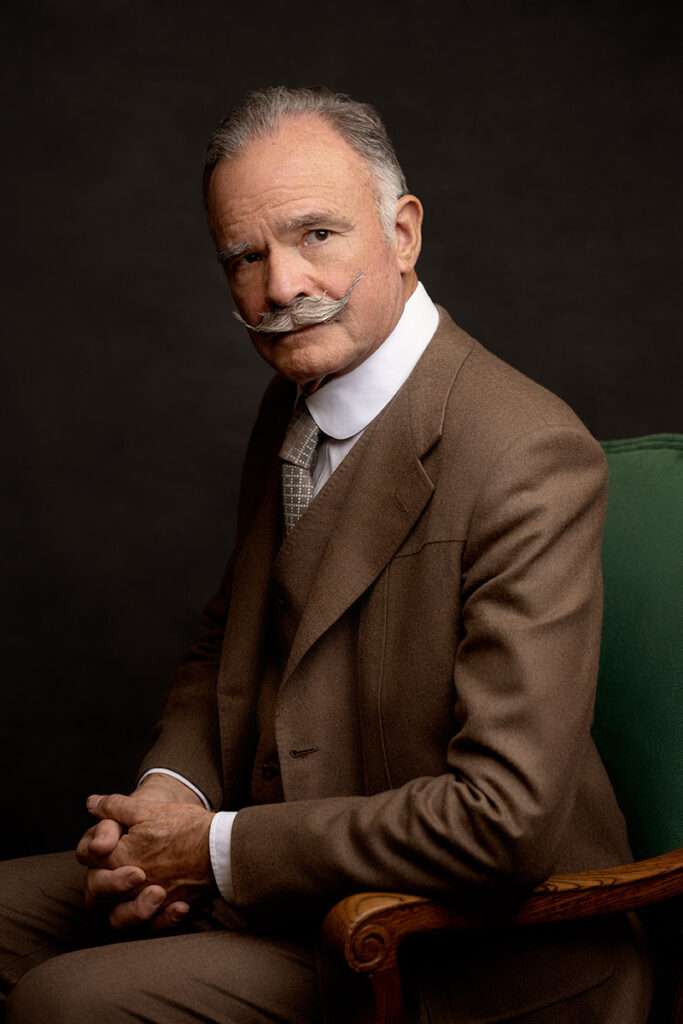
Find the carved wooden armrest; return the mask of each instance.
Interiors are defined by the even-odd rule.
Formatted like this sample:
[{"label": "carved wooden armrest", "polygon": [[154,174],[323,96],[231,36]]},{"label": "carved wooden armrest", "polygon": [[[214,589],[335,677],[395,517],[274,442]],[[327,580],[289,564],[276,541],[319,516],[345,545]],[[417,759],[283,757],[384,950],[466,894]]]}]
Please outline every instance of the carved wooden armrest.
[{"label": "carved wooden armrest", "polygon": [[604,914],[629,911],[683,894],[683,848],[653,858],[612,868],[550,876],[510,912],[501,912],[500,906],[490,911],[463,912],[419,896],[391,893],[359,893],[341,900],[326,916],[323,929],[326,939],[337,948],[353,970],[369,974],[395,969],[398,945],[406,936],[442,929],[462,929],[518,926],[565,921]]}]

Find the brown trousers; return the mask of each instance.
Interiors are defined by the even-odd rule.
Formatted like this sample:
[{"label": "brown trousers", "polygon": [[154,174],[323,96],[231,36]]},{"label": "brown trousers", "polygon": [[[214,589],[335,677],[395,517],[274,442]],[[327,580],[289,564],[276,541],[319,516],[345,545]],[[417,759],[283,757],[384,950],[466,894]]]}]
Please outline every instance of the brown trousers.
[{"label": "brown trousers", "polygon": [[[113,933],[84,913],[82,896],[84,871],[69,852],[0,863],[0,989],[7,995],[6,1024],[120,1024],[131,1021],[170,1024],[203,1021],[219,1024],[315,1024],[323,1019],[317,981],[315,936],[295,940],[229,930],[207,911],[187,932],[164,937],[111,940]],[[626,943],[616,974],[591,990],[518,1017],[504,1019],[509,1024],[603,1024],[604,1020],[646,1021],[648,1002],[642,976],[642,962],[633,947]],[[327,992],[326,1005],[334,1004],[334,1019],[349,1024],[355,1019],[345,1000],[355,1005],[364,994],[365,981],[345,973],[330,980],[335,989],[332,1001]],[[435,1010],[442,1018],[459,1022],[473,1019],[464,1007],[411,1006],[407,1009],[406,1024],[427,1024]],[[504,1021],[498,1013],[478,1019]]]},{"label": "brown trousers", "polygon": [[130,1020],[172,1024],[203,1021],[225,1024],[261,1024],[266,1021],[307,1024],[320,1020],[317,989],[314,945],[226,930],[207,913],[194,923],[194,930],[170,936],[111,942],[112,933],[85,915],[82,898],[84,869],[78,865],[72,852],[0,863],[0,986],[7,995],[6,1016],[8,1024],[112,1024]]}]

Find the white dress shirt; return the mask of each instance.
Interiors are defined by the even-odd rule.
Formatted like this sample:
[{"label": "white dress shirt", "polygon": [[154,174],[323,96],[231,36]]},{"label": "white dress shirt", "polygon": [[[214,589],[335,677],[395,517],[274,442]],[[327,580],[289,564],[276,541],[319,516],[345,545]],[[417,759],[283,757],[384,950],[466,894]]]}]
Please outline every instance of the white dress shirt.
[{"label": "white dress shirt", "polygon": [[[353,370],[326,383],[306,399],[308,410],[325,436],[319,445],[317,459],[313,470],[314,496],[318,493],[369,425],[394,396],[410,374],[429,343],[438,325],[438,312],[422,284],[418,283],[417,287],[406,303],[397,325],[380,347]],[[227,901],[233,897],[230,852],[230,839],[234,820],[239,812],[222,811],[215,814],[211,824],[209,840],[212,868],[219,891]],[[174,777],[191,789],[209,810],[210,806],[203,793],[181,775],[167,769],[151,769],[143,777],[156,772]]]}]

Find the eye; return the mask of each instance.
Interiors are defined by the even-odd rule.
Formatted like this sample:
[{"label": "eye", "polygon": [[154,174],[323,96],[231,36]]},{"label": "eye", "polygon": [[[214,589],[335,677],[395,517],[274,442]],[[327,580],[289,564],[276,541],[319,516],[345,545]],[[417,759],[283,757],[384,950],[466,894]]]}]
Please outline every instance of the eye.
[{"label": "eye", "polygon": [[328,229],[314,229],[307,232],[304,238],[304,243],[308,245],[324,242],[329,238],[332,232]]},{"label": "eye", "polygon": [[228,271],[231,275],[238,274],[246,269],[250,265],[260,262],[263,258],[263,254],[256,251],[244,253],[231,259],[227,265]]}]

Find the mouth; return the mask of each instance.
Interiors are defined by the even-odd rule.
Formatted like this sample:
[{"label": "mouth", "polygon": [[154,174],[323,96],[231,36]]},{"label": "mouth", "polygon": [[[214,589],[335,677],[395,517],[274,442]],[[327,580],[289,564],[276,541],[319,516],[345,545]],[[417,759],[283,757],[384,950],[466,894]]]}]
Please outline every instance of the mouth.
[{"label": "mouth", "polygon": [[281,342],[287,339],[295,339],[299,337],[307,336],[311,332],[338,322],[339,318],[335,318],[319,322],[319,323],[305,325],[293,328],[289,331],[267,333],[261,336],[267,337],[269,341]]}]

